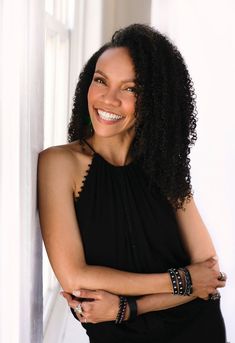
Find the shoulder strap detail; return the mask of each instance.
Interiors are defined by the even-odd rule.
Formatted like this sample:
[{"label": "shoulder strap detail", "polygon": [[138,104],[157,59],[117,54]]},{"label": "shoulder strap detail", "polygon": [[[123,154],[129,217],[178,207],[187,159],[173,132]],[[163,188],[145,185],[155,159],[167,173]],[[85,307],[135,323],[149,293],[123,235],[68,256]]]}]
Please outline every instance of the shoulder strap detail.
[{"label": "shoulder strap detail", "polygon": [[96,152],[90,144],[84,139],[81,140],[84,142],[95,154]]}]

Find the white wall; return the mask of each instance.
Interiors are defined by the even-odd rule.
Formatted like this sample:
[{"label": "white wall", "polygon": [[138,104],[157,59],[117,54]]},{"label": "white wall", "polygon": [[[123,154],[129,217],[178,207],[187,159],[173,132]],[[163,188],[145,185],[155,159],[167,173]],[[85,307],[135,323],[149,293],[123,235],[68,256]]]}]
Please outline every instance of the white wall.
[{"label": "white wall", "polygon": [[43,3],[36,0],[0,0],[0,91],[0,158],[1,162],[0,175],[0,287],[0,342],[5,343],[42,343],[42,302],[41,241],[36,210],[36,187],[37,153],[42,148],[43,98],[43,39],[44,35],[43,16]]},{"label": "white wall", "polygon": [[226,288],[221,291],[222,295],[221,305],[227,329],[227,340],[235,343],[235,330],[233,320],[235,312],[235,260],[234,256],[235,236],[234,232],[235,222],[234,212],[235,174],[235,149],[234,134],[235,124],[234,95],[235,73],[235,23],[234,19],[235,7],[235,2],[228,0],[221,1],[217,0],[152,0],[152,24],[162,32],[167,34],[178,47],[185,59],[196,88],[198,108],[198,140],[192,150],[191,158],[192,162],[192,183],[195,192],[194,196],[200,211],[213,239],[219,258],[221,270],[228,274],[228,280]]},{"label": "white wall", "polygon": [[151,0],[103,0],[102,3],[103,7],[102,11],[103,15],[102,26],[102,38],[103,42],[110,40],[113,33],[117,30],[128,25],[135,23],[139,23],[150,24],[151,18]]}]

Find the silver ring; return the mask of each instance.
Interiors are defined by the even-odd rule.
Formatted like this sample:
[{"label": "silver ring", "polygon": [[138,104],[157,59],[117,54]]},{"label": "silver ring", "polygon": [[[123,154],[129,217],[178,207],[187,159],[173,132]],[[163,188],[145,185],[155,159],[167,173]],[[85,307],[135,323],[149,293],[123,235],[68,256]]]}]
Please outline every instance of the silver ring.
[{"label": "silver ring", "polygon": [[78,304],[74,309],[75,312],[81,315],[83,314],[83,310],[81,306],[81,304]]},{"label": "silver ring", "polygon": [[227,277],[225,273],[224,272],[220,272],[220,274],[218,278],[219,281],[226,281]]}]

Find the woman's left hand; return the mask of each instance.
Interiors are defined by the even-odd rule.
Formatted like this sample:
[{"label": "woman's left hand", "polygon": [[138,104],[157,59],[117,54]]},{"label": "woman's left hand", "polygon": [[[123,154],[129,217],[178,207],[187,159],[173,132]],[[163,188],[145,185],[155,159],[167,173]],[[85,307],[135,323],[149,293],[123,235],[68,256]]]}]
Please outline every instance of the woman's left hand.
[{"label": "woman's left hand", "polygon": [[80,322],[85,323],[97,323],[109,321],[114,321],[117,315],[119,307],[119,297],[111,293],[101,290],[92,291],[90,290],[79,290],[77,296],[73,296],[69,293],[62,291],[60,294],[67,300],[68,304],[71,308],[75,309],[75,307],[81,304],[82,310],[82,316],[76,312],[76,314]]}]

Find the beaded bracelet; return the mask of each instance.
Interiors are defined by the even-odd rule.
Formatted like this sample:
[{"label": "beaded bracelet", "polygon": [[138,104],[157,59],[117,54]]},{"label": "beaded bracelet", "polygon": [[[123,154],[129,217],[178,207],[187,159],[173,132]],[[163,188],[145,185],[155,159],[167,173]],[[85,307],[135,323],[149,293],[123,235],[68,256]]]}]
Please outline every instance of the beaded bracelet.
[{"label": "beaded bracelet", "polygon": [[119,308],[115,322],[115,324],[121,324],[125,317],[126,310],[127,304],[127,298],[124,296],[119,296],[119,300],[120,300],[119,304]]},{"label": "beaded bracelet", "polygon": [[174,268],[172,268],[168,269],[168,271],[172,282],[173,290],[173,294],[176,295],[178,294],[177,282],[176,275],[174,271]]},{"label": "beaded bracelet", "polygon": [[181,276],[179,272],[176,268],[172,268],[168,270],[168,271],[170,275],[173,286],[173,294],[176,295],[182,295],[184,294],[183,285],[183,281]]}]

